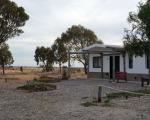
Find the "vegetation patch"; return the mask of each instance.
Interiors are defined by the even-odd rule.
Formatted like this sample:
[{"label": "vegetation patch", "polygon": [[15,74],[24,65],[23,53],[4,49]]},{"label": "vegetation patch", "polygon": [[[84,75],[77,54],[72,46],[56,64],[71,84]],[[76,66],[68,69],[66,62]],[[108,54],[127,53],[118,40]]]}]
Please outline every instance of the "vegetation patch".
[{"label": "vegetation patch", "polygon": [[94,101],[92,102],[87,102],[80,104],[85,107],[98,106],[98,103]]},{"label": "vegetation patch", "polygon": [[143,96],[141,94],[137,94],[124,92],[119,92],[117,93],[113,93],[107,94],[107,98],[112,99],[119,98],[123,98],[134,97],[138,97]]},{"label": "vegetation patch", "polygon": [[19,90],[26,90],[32,92],[36,92],[47,91],[51,91],[56,89],[56,85],[48,84],[40,82],[42,83],[38,83],[34,81],[28,81],[26,84],[17,88]]},{"label": "vegetation patch", "polygon": [[104,107],[111,107],[112,106],[111,101],[108,97],[105,101],[104,99],[104,103],[101,105]]},{"label": "vegetation patch", "polygon": [[131,91],[131,93],[127,92],[118,92],[114,93],[116,92],[107,94],[107,98],[110,99],[120,98],[124,97],[122,98],[135,97],[139,97],[144,95],[145,94],[150,94],[150,89],[145,89],[143,90]]},{"label": "vegetation patch", "polygon": [[35,82],[50,83],[55,83],[63,81],[59,78],[49,77],[41,77],[37,79],[34,79]]},{"label": "vegetation patch", "polygon": [[150,94],[150,89],[145,89],[143,90],[138,90],[133,92],[135,92],[145,94]]}]

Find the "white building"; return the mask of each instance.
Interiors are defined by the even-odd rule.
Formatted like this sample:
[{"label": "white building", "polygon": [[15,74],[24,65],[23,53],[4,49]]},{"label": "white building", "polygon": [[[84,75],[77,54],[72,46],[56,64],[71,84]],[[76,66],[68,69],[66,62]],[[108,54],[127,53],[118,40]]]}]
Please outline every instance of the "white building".
[{"label": "white building", "polygon": [[127,53],[123,52],[123,48],[122,46],[112,45],[94,44],[90,46],[83,49],[82,52],[88,54],[89,58],[88,63],[88,78],[102,78],[111,79],[115,79],[115,73],[118,72],[123,72],[127,74],[126,80],[138,80],[142,78],[140,77],[147,77],[149,72],[148,73],[148,69],[149,63],[148,65],[148,60],[147,56],[143,55],[141,58],[140,56],[134,57],[136,56],[129,57]]}]

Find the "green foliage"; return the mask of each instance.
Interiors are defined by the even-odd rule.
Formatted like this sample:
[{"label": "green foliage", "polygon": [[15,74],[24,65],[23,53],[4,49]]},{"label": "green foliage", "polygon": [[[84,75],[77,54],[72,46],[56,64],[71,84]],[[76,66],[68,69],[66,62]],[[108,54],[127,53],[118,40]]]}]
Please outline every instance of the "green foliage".
[{"label": "green foliage", "polygon": [[95,102],[87,102],[80,104],[85,107],[97,106],[99,105]]},{"label": "green foliage", "polygon": [[3,44],[0,45],[0,64],[3,68],[3,75],[5,72],[5,68],[4,70],[5,65],[9,65],[13,64],[14,61],[11,53],[9,50],[9,49],[8,45],[3,43]]},{"label": "green foliage", "polygon": [[52,49],[54,53],[55,61],[55,62],[59,64],[60,70],[60,74],[61,72],[61,65],[66,62],[67,62],[68,58],[67,60],[67,50],[64,45],[62,39],[58,38],[54,41],[56,42],[52,45]]},{"label": "green foliage", "polygon": [[52,77],[41,77],[37,79],[34,79],[33,81],[47,83],[54,83],[61,82],[61,79]]},{"label": "green foliage", "polygon": [[138,18],[142,21],[143,27],[145,31],[145,33],[150,41],[150,1],[148,0],[146,0],[148,1],[144,4],[141,3],[140,6],[139,10],[140,8],[140,10],[138,14]]},{"label": "green foliage", "polygon": [[23,32],[21,28],[21,27],[25,25],[25,23],[29,18],[29,17],[25,12],[24,8],[20,7],[17,6],[16,3],[13,2],[9,0],[0,0],[0,44],[4,42],[10,38],[15,37],[13,36],[19,35]]},{"label": "green foliage", "polygon": [[36,48],[34,57],[36,62],[37,62],[37,66],[38,65],[40,64],[43,68],[43,70],[48,72],[49,71],[53,69],[54,58],[54,54],[52,50],[50,49],[52,48],[46,48],[42,46],[43,47],[38,47]]},{"label": "green foliage", "polygon": [[111,105],[111,100],[112,99],[108,98],[103,102],[105,103],[101,106],[107,107],[110,107]]},{"label": "green foliage", "polygon": [[[65,46],[65,49],[66,47],[68,51],[78,51],[86,47],[98,42],[98,39],[94,32],[89,29],[86,28],[80,25],[74,25],[70,28],[68,28],[68,30],[64,33],[62,33],[61,38],[62,39]],[[74,58],[73,59],[77,60],[83,64],[85,69],[85,73],[86,72],[87,60],[87,55],[75,55],[70,57]]]},{"label": "green foliage", "polygon": [[129,15],[128,22],[132,25],[132,29],[130,30],[125,30],[125,34],[126,32],[124,39],[125,39],[124,42],[125,48],[127,52],[131,55],[142,56],[144,54],[148,55],[149,57],[150,55],[150,4],[148,0],[147,1],[146,3],[140,3],[138,9],[139,7],[138,13],[130,12]]},{"label": "green foliage", "polygon": [[[148,55],[149,63],[150,64],[150,1],[148,0],[144,3],[140,3],[138,9],[139,9],[137,13],[131,12],[129,14],[128,22],[132,25],[132,29],[130,30],[125,30],[125,34],[126,32],[124,39],[125,39],[124,42],[125,49],[131,57],[132,55],[139,56],[143,56],[145,53],[147,57]],[[149,81],[150,79],[150,66],[149,67]]]},{"label": "green foliage", "polygon": [[131,93],[127,92],[116,92],[108,94],[107,93],[107,98],[112,99],[124,97],[124,98],[133,97],[139,97],[144,95],[145,94],[150,94],[150,89],[145,89],[141,90],[131,91]]},{"label": "green foliage", "polygon": [[142,90],[138,90],[134,92],[146,94],[150,94],[150,89],[146,89]]},{"label": "green foliage", "polygon": [[49,84],[43,83],[38,83],[34,81],[28,81],[26,84],[26,85],[18,87],[17,89],[20,90],[28,90],[32,92],[36,92],[47,91],[55,90],[56,89],[56,85]]},{"label": "green foliage", "polygon": [[71,50],[76,50],[76,51],[80,50],[80,49],[88,46],[98,41],[97,37],[94,32],[88,29],[83,27],[84,26],[79,25],[75,26],[77,25],[74,25],[70,28],[67,29],[69,30],[65,31],[67,32],[62,34],[62,38],[66,44],[67,47]]},{"label": "green foliage", "polygon": [[116,92],[118,93],[113,93],[107,94],[107,98],[112,99],[118,98],[122,98],[123,96],[123,98],[134,97],[139,97],[143,95],[141,94],[132,93],[124,92]]},{"label": "green foliage", "polygon": [[128,99],[130,97],[140,97],[144,95],[145,94],[150,94],[150,89],[145,89],[143,90],[139,90],[128,92],[115,92],[107,94],[106,99],[104,102],[104,105],[102,106],[111,106],[111,100],[113,99],[120,98],[124,98]]}]

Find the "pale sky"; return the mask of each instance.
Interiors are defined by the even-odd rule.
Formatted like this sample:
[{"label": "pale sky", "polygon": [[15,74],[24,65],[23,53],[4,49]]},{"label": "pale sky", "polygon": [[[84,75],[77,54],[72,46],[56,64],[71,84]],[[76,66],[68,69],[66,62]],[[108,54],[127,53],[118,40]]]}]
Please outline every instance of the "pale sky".
[{"label": "pale sky", "polygon": [[70,26],[80,24],[94,31],[100,40],[101,39],[106,44],[112,44],[121,45],[124,32],[124,28],[128,27],[127,19],[129,11],[136,11],[139,0],[12,0],[20,6],[24,7],[27,14],[31,17],[23,29],[25,34],[21,34],[21,36],[13,38],[7,42],[10,46],[15,62],[14,65],[27,66],[35,66],[36,64],[34,60],[34,52],[37,46],[46,46],[50,47],[53,43],[55,39],[61,35],[61,33],[66,31]]}]

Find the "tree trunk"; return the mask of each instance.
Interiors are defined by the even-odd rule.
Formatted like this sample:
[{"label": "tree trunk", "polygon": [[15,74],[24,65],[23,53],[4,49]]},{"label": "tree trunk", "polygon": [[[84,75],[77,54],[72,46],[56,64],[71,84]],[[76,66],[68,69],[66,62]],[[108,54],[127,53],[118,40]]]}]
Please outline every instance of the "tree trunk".
[{"label": "tree trunk", "polygon": [[85,54],[83,56],[84,62],[82,63],[84,66],[84,71],[86,75],[88,71],[87,69],[88,61],[89,60],[86,60],[90,58],[87,58]]},{"label": "tree trunk", "polygon": [[3,72],[3,76],[5,73],[5,67],[4,62],[2,66]]},{"label": "tree trunk", "polygon": [[84,64],[84,71],[86,75],[87,73],[87,66],[88,65]]},{"label": "tree trunk", "polygon": [[60,74],[62,71],[61,66],[61,62],[59,62],[59,66]]},{"label": "tree trunk", "polygon": [[45,72],[49,72],[48,65],[47,63],[45,66]]}]

